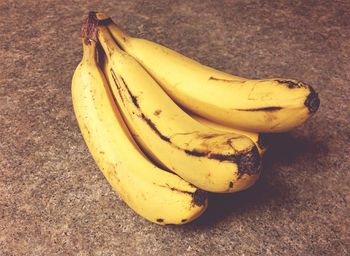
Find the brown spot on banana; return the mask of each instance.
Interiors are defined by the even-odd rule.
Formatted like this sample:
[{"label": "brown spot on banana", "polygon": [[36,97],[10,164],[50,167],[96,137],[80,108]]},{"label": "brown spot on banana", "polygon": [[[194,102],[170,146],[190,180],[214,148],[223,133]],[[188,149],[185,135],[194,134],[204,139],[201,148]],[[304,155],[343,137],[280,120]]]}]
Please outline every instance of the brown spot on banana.
[{"label": "brown spot on banana", "polygon": [[198,137],[205,139],[210,139],[221,135],[222,134],[218,134],[212,133],[214,134],[198,134]]},{"label": "brown spot on banana", "polygon": [[238,172],[238,178],[242,177],[244,173],[245,174],[250,175],[255,175],[260,173],[261,169],[261,159],[258,151],[255,146],[247,150],[238,152],[234,154],[230,154],[224,155],[225,154],[212,153],[204,151],[188,150],[184,151],[189,155],[197,157],[206,157],[210,159],[214,159],[220,161],[227,161],[232,162],[237,164]]},{"label": "brown spot on banana", "polygon": [[226,161],[233,162],[237,164],[238,174],[238,179],[242,177],[245,174],[252,176],[250,175],[255,175],[260,173],[261,169],[261,159],[258,151],[256,147],[257,146],[254,146],[248,150],[238,152],[235,154],[226,155],[218,154],[209,154],[208,157],[210,159],[215,159],[221,161]]},{"label": "brown spot on banana", "polygon": [[238,83],[236,82],[243,83],[247,80],[235,80],[231,79],[233,80],[229,79],[218,78],[211,76],[210,76],[208,80],[219,81],[231,83],[232,82]]},{"label": "brown spot on banana", "polygon": [[159,223],[163,223],[164,221],[164,219],[160,218],[159,218],[155,220]]},{"label": "brown spot on banana", "polygon": [[156,126],[151,120],[152,119],[150,119],[144,115],[145,114],[141,112],[141,114],[139,115],[148,125],[161,139],[167,142],[168,142],[172,143],[171,142],[170,138],[169,138],[161,133]]},{"label": "brown spot on banana", "polygon": [[163,110],[159,109],[155,111],[154,110],[154,115],[157,116],[159,116],[162,111]]},{"label": "brown spot on banana", "polygon": [[194,150],[189,150],[185,149],[184,152],[189,155],[194,156],[200,157],[205,156],[209,155],[208,154],[208,152],[202,152]]},{"label": "brown spot on banana", "polygon": [[192,194],[192,205],[195,206],[199,206],[199,207],[204,205],[207,199],[207,192],[200,189],[198,189],[193,193]]},{"label": "brown spot on banana", "polygon": [[304,83],[300,81],[293,80],[287,79],[283,79],[285,80],[274,80],[280,84],[285,85],[290,89],[299,88],[308,88],[309,86]]},{"label": "brown spot on banana", "polygon": [[[125,101],[124,103],[124,98],[121,92],[121,88],[122,89],[114,72],[111,68],[110,70],[114,83],[116,86],[118,90],[118,95],[119,93],[120,99],[121,99],[124,106],[126,106]],[[112,97],[113,97],[114,102],[117,106],[118,105],[117,102],[118,102],[117,99],[116,99],[114,94],[112,93]],[[111,92],[114,92],[112,90],[111,90]]]},{"label": "brown spot on banana", "polygon": [[158,186],[162,187],[172,190],[170,191],[175,191],[181,193],[187,194],[191,196],[192,198],[192,206],[199,206],[199,207],[204,205],[207,199],[207,192],[197,188],[195,192],[191,192],[182,190],[172,187],[171,187],[167,184],[166,184],[167,186],[160,185]]},{"label": "brown spot on banana", "polygon": [[255,108],[247,109],[234,109],[240,111],[256,112],[258,111],[271,112],[277,111],[282,109],[282,107],[274,106],[270,106],[272,107]]},{"label": "brown spot on banana", "polygon": [[[264,112],[264,117],[266,121],[266,123],[270,124],[275,123],[276,120],[278,120],[278,118],[275,114],[275,112]],[[276,124],[272,126],[273,127],[275,127]],[[278,123],[280,123],[279,121]]]},{"label": "brown spot on banana", "polygon": [[138,108],[140,108],[140,107],[137,100],[137,96],[133,95],[130,91],[123,78],[121,77],[122,80],[125,85],[126,91],[127,89],[129,96],[130,94],[130,98],[131,98],[134,105]]}]

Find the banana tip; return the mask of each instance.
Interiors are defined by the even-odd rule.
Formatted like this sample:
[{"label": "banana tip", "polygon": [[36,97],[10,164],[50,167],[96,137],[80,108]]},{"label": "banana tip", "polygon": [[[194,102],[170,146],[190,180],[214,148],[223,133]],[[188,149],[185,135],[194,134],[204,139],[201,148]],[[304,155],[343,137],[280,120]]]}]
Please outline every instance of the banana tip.
[{"label": "banana tip", "polygon": [[91,11],[90,10],[89,15],[97,24],[98,25],[103,26],[107,26],[114,22],[112,20],[109,16],[102,12]]},{"label": "banana tip", "polygon": [[92,11],[90,11],[87,16],[84,20],[82,25],[81,28],[81,32],[80,34],[83,39],[85,44],[90,44],[92,40],[93,41],[97,42],[97,27],[100,26],[106,26],[112,23],[112,19],[105,14],[100,12]]},{"label": "banana tip", "polygon": [[315,113],[318,109],[320,104],[320,100],[318,96],[318,95],[314,89],[310,86],[310,92],[305,101],[304,104],[308,109],[311,114]]},{"label": "banana tip", "polygon": [[198,189],[194,192],[193,197],[192,204],[200,207],[204,205],[207,199],[207,192],[200,189]]}]

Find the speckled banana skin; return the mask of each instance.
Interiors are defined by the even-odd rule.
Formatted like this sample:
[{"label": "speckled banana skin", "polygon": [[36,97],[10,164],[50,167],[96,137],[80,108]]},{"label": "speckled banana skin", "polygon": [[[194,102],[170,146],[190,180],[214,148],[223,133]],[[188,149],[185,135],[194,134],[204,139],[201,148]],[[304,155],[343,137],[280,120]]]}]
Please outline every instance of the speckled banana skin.
[{"label": "speckled banana skin", "polygon": [[152,159],[197,187],[204,190],[214,192],[234,192],[246,189],[255,183],[259,177],[261,168],[261,158],[253,141],[245,136],[232,133],[216,131],[200,123],[192,118],[177,105],[173,101],[161,88],[158,84],[136,60],[118,47],[107,28],[99,25],[98,32],[98,39],[104,51],[106,60],[103,66],[103,71],[107,78],[121,113],[129,129],[140,146]]},{"label": "speckled banana skin", "polygon": [[182,224],[192,221],[204,212],[207,206],[207,194],[174,174],[161,169],[148,160],[134,141],[119,112],[112,95],[107,81],[98,66],[96,59],[96,42],[89,40],[93,35],[88,36],[94,28],[93,24],[87,25],[88,33],[83,40],[84,56],[75,71],[72,82],[72,96],[74,111],[82,134],[91,154],[102,172],[110,184],[117,192],[125,203],[141,216],[152,222],[163,225],[168,224]]},{"label": "speckled banana skin", "polygon": [[263,156],[267,149],[269,145],[269,139],[267,134],[263,134],[259,133],[246,131],[238,129],[209,120],[197,115],[193,113],[188,113],[190,114],[192,118],[205,125],[209,127],[218,131],[240,134],[248,137],[254,142],[258,149],[261,156]]},{"label": "speckled banana skin", "polygon": [[99,13],[98,17],[106,25],[121,48],[136,59],[143,66],[171,97],[175,101],[180,105],[205,118],[238,129],[255,132],[283,132],[288,131],[302,124],[317,111],[320,103],[317,93],[311,86],[297,80],[280,78],[256,80],[247,79],[222,72],[201,64],[170,49],[150,41],[129,36],[118,28],[106,15]]}]

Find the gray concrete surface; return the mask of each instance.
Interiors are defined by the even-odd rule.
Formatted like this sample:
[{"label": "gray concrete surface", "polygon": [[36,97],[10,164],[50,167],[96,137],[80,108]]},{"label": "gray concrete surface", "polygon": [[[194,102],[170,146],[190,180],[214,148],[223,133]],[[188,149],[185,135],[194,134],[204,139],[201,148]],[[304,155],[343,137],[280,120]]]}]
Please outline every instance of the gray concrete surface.
[{"label": "gray concrete surface", "polygon": [[[350,12],[350,2],[345,0],[325,1],[298,0],[290,1],[229,0],[221,1],[198,0],[192,1],[103,1],[33,1],[9,1],[0,2],[0,52],[1,56],[0,77],[0,255],[266,255],[349,255],[349,150]],[[131,34],[156,41],[209,65],[237,75],[253,78],[282,77],[296,78],[313,85],[320,95],[321,105],[319,111],[308,123],[287,135],[276,136],[271,151],[265,157],[264,174],[256,186],[245,192],[232,195],[211,195],[209,209],[200,219],[188,225],[163,227],[147,222],[132,212],[111,189],[91,158],[80,134],[72,109],[70,86],[72,74],[81,57],[82,51],[79,38],[80,22],[89,10],[106,11],[123,28]]]}]

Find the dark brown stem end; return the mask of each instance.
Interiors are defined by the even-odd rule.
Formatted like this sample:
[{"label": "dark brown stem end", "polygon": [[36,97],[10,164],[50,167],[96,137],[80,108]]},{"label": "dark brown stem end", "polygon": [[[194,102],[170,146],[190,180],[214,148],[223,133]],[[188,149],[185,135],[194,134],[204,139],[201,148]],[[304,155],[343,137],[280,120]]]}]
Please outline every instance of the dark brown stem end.
[{"label": "dark brown stem end", "polygon": [[85,18],[81,27],[81,37],[84,38],[84,43],[86,44],[90,44],[91,41],[97,41],[97,31],[98,21],[96,17],[96,12],[90,11],[87,17]]}]

